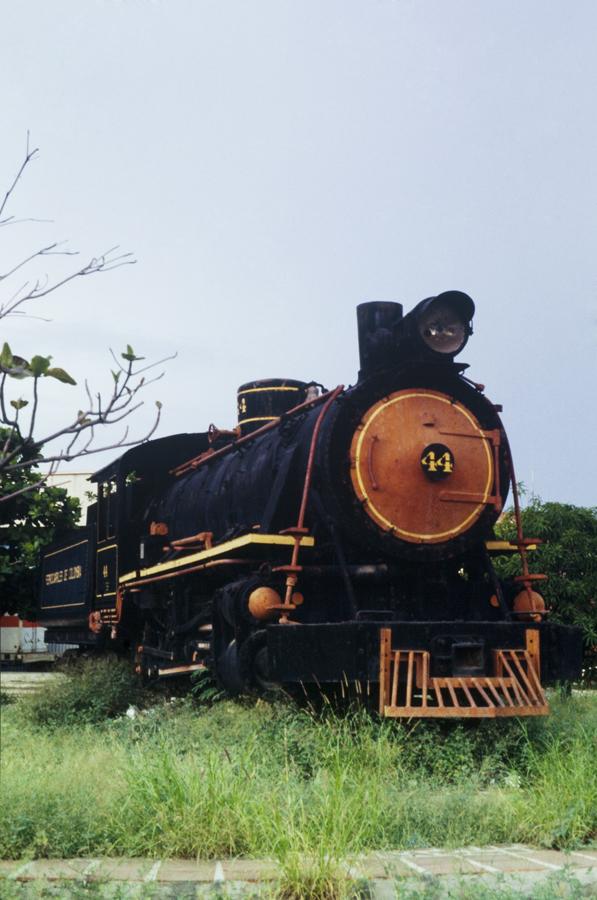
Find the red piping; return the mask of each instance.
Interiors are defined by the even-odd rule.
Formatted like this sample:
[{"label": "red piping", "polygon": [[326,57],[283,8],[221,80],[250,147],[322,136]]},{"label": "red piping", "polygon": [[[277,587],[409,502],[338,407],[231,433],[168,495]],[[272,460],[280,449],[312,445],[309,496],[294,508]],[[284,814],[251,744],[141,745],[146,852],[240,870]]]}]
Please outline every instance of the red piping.
[{"label": "red piping", "polygon": [[[313,430],[310,447],[300,508],[296,527],[285,529],[285,533],[293,535],[294,543],[291,562],[289,567],[285,567],[287,572],[284,606],[290,611],[295,608],[292,602],[292,595],[297,583],[298,559],[301,538],[307,531],[304,526],[305,517],[312,478],[315,454],[322,422],[334,401],[344,389],[344,385],[339,385],[333,391],[328,392],[326,401],[320,412]],[[280,618],[280,624],[288,624],[287,612],[283,612]]]},{"label": "red piping", "polygon": [[336,391],[328,391],[320,396],[302,403],[294,407],[260,428],[213,452],[207,451],[170,470],[170,474],[178,476],[193,470],[204,464],[229,452],[239,446],[271,430],[279,425],[282,419],[308,408],[313,407],[327,400]]}]

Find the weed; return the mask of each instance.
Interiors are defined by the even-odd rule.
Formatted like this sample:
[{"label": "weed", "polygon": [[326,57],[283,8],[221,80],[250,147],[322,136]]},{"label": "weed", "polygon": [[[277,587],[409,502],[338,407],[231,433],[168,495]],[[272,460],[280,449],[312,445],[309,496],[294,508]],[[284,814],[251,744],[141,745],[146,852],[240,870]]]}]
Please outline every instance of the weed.
[{"label": "weed", "polygon": [[226,694],[218,685],[213,674],[210,670],[204,669],[198,671],[191,676],[191,696],[196,700],[198,704],[209,706],[225,698]]},{"label": "weed", "polygon": [[71,704],[67,715],[48,717],[53,728],[40,728],[39,719],[20,712],[26,698],[2,713],[2,797],[0,811],[0,857],[105,855],[215,858],[235,856],[276,858],[284,875],[285,890],[292,893],[298,883],[297,858],[309,859],[313,887],[322,897],[340,890],[335,862],[374,849],[480,845],[514,840],[548,846],[573,847],[595,838],[597,831],[597,791],[595,775],[597,704],[592,696],[554,700],[552,717],[544,721],[488,722],[477,728],[455,723],[410,726],[372,719],[362,710],[343,716],[310,714],[287,703],[226,701],[206,706],[189,699],[164,700],[130,718],[124,715],[96,725],[78,714],[74,725]]},{"label": "weed", "polygon": [[122,714],[132,704],[140,702],[142,695],[140,684],[130,665],[122,660],[103,658],[94,660],[85,660],[73,663],[65,670],[65,677],[44,687],[43,691],[23,699],[19,705],[22,716],[31,724],[48,727],[74,726],[87,723],[99,723],[108,718]]}]

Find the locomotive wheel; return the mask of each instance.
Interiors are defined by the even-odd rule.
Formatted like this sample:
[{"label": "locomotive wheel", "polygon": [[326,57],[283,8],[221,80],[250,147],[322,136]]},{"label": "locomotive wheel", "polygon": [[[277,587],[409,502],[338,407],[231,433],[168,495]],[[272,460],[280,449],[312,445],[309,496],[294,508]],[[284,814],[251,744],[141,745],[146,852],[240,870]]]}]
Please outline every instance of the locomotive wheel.
[{"label": "locomotive wheel", "polygon": [[266,642],[266,632],[263,628],[250,634],[239,648],[239,658],[240,666],[245,682],[251,687],[261,692],[270,692],[279,688],[278,684],[270,680],[269,660]]},{"label": "locomotive wheel", "polygon": [[244,692],[247,688],[241,674],[238,649],[234,626],[225,614],[228,610],[222,610],[214,604],[212,639],[213,664],[216,679],[226,691],[233,695],[237,695]]},{"label": "locomotive wheel", "polygon": [[215,670],[217,678],[227,692],[233,695],[237,695],[246,692],[247,687],[241,675],[240,671],[238,645],[235,639],[232,639],[215,658]]},{"label": "locomotive wheel", "polygon": [[217,609],[214,614],[212,638],[213,664],[217,680],[232,696],[256,690],[261,692],[274,690],[277,686],[269,678],[269,668],[266,641],[266,633],[264,629],[243,634],[244,629],[230,623],[227,616]]},{"label": "locomotive wheel", "polygon": [[218,591],[213,601],[213,622],[212,641],[213,663],[216,676],[220,684],[230,693],[235,695],[252,691],[268,691],[274,687],[269,678],[268,657],[266,643],[266,633],[261,623],[252,616],[248,608],[248,597],[255,587],[262,584],[263,579],[253,577],[232,583]]}]

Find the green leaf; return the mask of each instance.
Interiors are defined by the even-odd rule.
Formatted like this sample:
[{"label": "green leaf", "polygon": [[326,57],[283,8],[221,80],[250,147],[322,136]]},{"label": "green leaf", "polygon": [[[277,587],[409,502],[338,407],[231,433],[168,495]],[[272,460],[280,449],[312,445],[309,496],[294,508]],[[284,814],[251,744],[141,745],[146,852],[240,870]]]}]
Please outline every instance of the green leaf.
[{"label": "green leaf", "polygon": [[18,411],[28,405],[29,401],[20,398],[17,400],[10,400],[10,404],[14,409]]},{"label": "green leaf", "polygon": [[40,377],[47,374],[50,366],[51,358],[50,356],[44,357],[37,355],[32,357],[29,368],[34,377]]},{"label": "green leaf", "polygon": [[46,376],[55,378],[61,382],[67,384],[76,385],[76,381],[63,369],[54,367],[55,368],[49,368],[45,373]]},{"label": "green leaf", "polygon": [[115,383],[116,384],[118,383],[121,373],[122,372],[111,370],[111,373]]},{"label": "green leaf", "polygon": [[9,345],[5,341],[0,354],[0,370],[14,378],[22,378],[30,376],[32,373],[29,368],[29,364],[27,360],[19,356],[13,355]]},{"label": "green leaf", "polygon": [[22,379],[33,376],[30,368],[27,360],[19,356],[13,355],[12,360],[12,364],[8,371],[8,376],[17,379]]},{"label": "green leaf", "polygon": [[121,353],[121,357],[130,362],[138,361],[144,359],[144,357],[137,357],[131,345],[127,344],[126,351]]},{"label": "green leaf", "polygon": [[0,366],[3,368],[12,368],[13,364],[13,356],[10,347],[6,341],[3,345],[2,350],[0,354]]}]

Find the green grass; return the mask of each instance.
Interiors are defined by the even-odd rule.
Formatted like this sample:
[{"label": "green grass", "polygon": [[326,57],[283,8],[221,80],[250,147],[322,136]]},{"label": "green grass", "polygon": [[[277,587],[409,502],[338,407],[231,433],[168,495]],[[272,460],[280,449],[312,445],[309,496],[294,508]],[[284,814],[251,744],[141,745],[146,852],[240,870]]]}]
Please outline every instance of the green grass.
[{"label": "green grass", "polygon": [[[287,896],[339,896],[337,861],[369,850],[516,842],[559,848],[577,847],[597,838],[597,700],[593,694],[552,699],[552,715],[546,719],[469,723],[422,723],[411,725],[373,720],[363,711],[315,716],[288,703],[226,701],[201,707],[189,700],[163,701],[132,719],[123,716],[95,724],[85,720],[73,725],[72,706],[63,725],[51,714],[52,726],[35,724],[45,718],[33,713],[31,699],[2,708],[0,858],[62,857],[103,855],[218,858],[230,856],[275,857],[282,865]],[[307,879],[312,887],[301,895]]]}]

